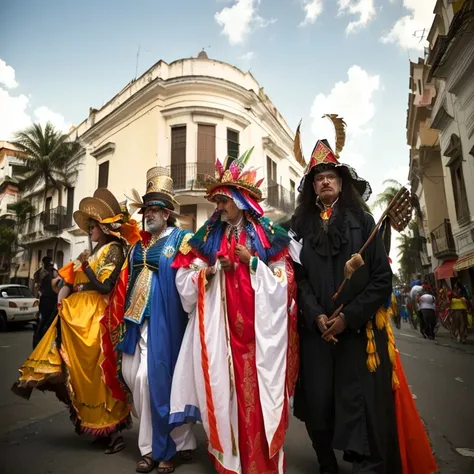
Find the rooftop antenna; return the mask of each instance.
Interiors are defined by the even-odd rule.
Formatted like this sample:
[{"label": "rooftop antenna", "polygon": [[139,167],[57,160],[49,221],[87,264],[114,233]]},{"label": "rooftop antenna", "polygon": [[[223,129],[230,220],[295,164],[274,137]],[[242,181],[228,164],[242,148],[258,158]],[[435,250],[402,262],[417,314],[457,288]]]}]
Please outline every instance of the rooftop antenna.
[{"label": "rooftop antenna", "polygon": [[[413,35],[415,38],[419,38],[419,43],[421,43],[425,38],[426,28],[421,29],[423,30],[415,30],[413,34]],[[420,34],[421,32],[421,36]]]},{"label": "rooftop antenna", "polygon": [[140,45],[138,45],[138,47],[136,59],[136,68],[135,79],[137,78],[138,72],[139,59],[140,51]]}]

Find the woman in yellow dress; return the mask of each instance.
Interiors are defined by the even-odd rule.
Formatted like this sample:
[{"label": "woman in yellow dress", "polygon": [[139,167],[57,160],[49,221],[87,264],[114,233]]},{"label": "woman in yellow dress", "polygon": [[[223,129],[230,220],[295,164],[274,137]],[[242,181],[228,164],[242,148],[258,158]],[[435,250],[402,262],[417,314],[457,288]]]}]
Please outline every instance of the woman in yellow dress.
[{"label": "woman in yellow dress", "polygon": [[66,284],[58,294],[58,315],[48,331],[20,369],[21,376],[13,387],[13,391],[24,398],[29,398],[33,389],[54,391],[59,399],[70,407],[70,416],[78,434],[89,434],[108,441],[106,453],[111,454],[124,448],[123,438],[116,433],[130,424],[130,410],[125,393],[117,383],[116,372],[116,361],[110,334],[107,328],[108,301],[125,259],[126,245],[133,245],[139,238],[138,229],[135,222],[128,219],[128,215],[122,211],[115,197],[106,189],[98,189],[92,197],[83,199],[74,215],[74,220],[81,229],[89,234],[91,241],[97,243],[91,255],[86,251],[59,271]]}]

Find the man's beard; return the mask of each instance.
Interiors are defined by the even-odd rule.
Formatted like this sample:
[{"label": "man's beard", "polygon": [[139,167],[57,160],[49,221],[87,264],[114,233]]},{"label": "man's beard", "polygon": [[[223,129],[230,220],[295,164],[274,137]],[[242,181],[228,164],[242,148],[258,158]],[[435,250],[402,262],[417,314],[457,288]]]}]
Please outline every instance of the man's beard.
[{"label": "man's beard", "polygon": [[221,213],[220,218],[222,222],[228,223],[229,221],[228,214],[226,213]]},{"label": "man's beard", "polygon": [[146,223],[146,230],[152,234],[158,234],[164,229],[166,220],[165,222],[164,218],[159,220],[151,220],[147,222]]}]

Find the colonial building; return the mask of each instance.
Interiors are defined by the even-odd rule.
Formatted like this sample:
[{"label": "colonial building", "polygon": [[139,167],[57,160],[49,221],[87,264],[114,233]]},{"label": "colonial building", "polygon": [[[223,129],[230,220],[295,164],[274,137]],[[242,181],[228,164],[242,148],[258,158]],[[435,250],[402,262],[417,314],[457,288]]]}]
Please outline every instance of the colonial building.
[{"label": "colonial building", "polygon": [[252,75],[224,62],[210,59],[203,50],[196,58],[181,59],[170,63],[159,61],[140,77],[130,82],[100,109],[90,109],[88,118],[70,132],[70,138],[79,140],[85,149],[80,170],[72,185],[66,189],[48,191],[46,197],[41,186],[23,195],[35,205],[35,212],[21,231],[21,243],[29,251],[20,258],[24,264],[29,258],[30,278],[41,263],[41,258],[46,255],[53,256],[58,267],[73,258],[90,245],[87,236],[76,227],[71,216],[83,197],[92,195],[97,187],[107,187],[124,203],[134,187],[143,196],[146,186],[146,171],[153,166],[162,166],[173,179],[182,218],[180,224],[192,230],[197,229],[213,212],[214,206],[206,201],[203,181],[206,175],[214,173],[216,158],[237,157],[249,148],[254,147],[250,163],[265,180],[262,186],[265,198],[263,206],[268,216],[276,221],[292,213],[295,207],[295,194],[306,163],[297,161],[293,154],[293,133],[281,115]]},{"label": "colonial building", "polygon": [[271,218],[278,219],[293,211],[295,203],[295,191],[303,171],[304,163],[298,163],[293,155],[293,132],[250,72],[245,73],[231,65],[208,57],[204,50],[196,58],[182,59],[169,63],[160,60],[141,76],[127,85],[100,109],[90,109],[88,118],[74,130],[72,137],[80,140],[86,151],[84,166],[76,185],[76,208],[81,197],[92,194],[97,187],[107,187],[121,200],[125,200],[133,187],[142,195],[145,190],[146,170],[157,165],[167,169],[174,181],[176,196],[183,217],[181,225],[195,231],[210,215],[215,207],[204,199],[203,180],[207,174],[214,174],[215,158],[236,157],[251,147],[255,147],[250,163],[265,180],[264,189],[266,211]]},{"label": "colonial building", "polygon": [[409,144],[411,148],[410,175],[414,189],[422,188],[426,204],[426,222],[433,259],[432,266],[437,279],[447,279],[457,277],[472,289],[474,285],[474,169],[474,0],[438,0],[434,10],[435,18],[428,36],[429,46],[423,59],[411,64],[411,92],[407,127]]},{"label": "colonial building", "polygon": [[[0,143],[0,226],[5,226],[14,230],[17,222],[17,216],[10,206],[18,201],[20,193],[19,188],[19,184],[24,177],[25,167],[22,161],[18,159],[18,151],[12,144],[2,141]],[[6,251],[0,253],[0,283],[8,283],[11,271],[16,275],[25,273],[26,268],[19,268],[11,265],[12,261],[12,256],[11,252]],[[17,253],[14,244],[12,248],[13,253]]]}]

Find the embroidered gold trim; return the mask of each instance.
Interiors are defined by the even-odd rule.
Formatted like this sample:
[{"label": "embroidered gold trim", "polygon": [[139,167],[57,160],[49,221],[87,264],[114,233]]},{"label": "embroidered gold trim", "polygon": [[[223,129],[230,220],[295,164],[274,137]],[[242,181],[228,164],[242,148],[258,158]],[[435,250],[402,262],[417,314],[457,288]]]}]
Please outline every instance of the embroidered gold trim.
[{"label": "embroidered gold trim", "polygon": [[189,243],[189,240],[192,238],[193,234],[189,233],[183,237],[183,238],[180,245],[179,250],[183,255],[187,255],[191,250],[191,247]]},{"label": "embroidered gold trim", "polygon": [[144,267],[137,278],[131,294],[129,307],[125,313],[124,317],[137,323],[140,323],[151,289],[153,272],[148,267]]}]

